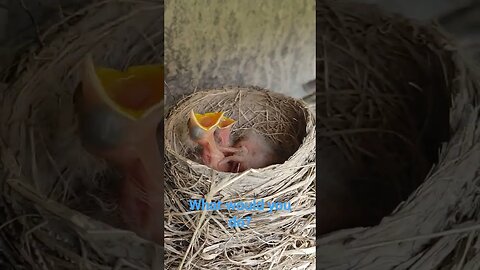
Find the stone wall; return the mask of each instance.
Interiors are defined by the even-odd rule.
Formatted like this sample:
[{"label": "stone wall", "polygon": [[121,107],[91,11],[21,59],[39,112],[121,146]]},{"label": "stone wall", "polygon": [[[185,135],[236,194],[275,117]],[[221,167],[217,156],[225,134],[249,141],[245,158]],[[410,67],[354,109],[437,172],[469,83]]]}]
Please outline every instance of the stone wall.
[{"label": "stone wall", "polygon": [[315,78],[315,0],[244,0],[240,1],[232,0],[166,0],[165,5],[165,56],[168,90],[178,95],[198,89],[215,87],[225,85],[255,85],[298,97],[306,96],[302,85]]}]

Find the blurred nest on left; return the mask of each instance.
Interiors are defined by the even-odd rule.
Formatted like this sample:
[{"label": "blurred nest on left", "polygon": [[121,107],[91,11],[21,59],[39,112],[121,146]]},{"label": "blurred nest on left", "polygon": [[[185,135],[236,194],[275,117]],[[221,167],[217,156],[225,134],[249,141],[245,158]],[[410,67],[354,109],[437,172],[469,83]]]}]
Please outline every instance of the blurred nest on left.
[{"label": "blurred nest on left", "polygon": [[151,269],[158,253],[158,246],[137,236],[124,228],[118,214],[115,193],[119,175],[111,170],[100,160],[87,153],[81,145],[77,131],[77,123],[73,107],[73,94],[79,83],[80,64],[86,53],[91,53],[96,63],[100,65],[120,69],[133,65],[163,63],[163,3],[142,1],[105,1],[86,5],[67,15],[61,20],[44,27],[39,36],[43,43],[38,46],[32,46],[28,52],[18,56],[14,66],[7,71],[3,79],[6,83],[5,89],[1,89],[0,136],[1,180],[1,215],[5,217],[2,222],[0,234],[6,245],[0,248],[6,252],[5,264],[17,269],[107,269],[127,267],[138,269]]}]

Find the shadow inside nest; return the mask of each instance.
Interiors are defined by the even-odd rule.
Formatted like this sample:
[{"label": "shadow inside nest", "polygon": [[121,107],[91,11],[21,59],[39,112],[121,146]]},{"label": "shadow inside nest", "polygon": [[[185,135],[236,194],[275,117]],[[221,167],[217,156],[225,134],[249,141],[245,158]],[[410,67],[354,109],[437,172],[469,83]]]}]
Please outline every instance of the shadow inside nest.
[{"label": "shadow inside nest", "polygon": [[[266,141],[270,145],[271,145],[276,157],[276,161],[272,164],[281,164],[285,162],[292,155],[296,149],[286,149],[281,142],[277,142],[273,139],[271,134],[263,134],[258,130],[254,128],[249,128],[246,127],[242,128],[237,128],[232,130],[231,139],[232,137],[232,145],[236,145],[247,137],[250,132],[254,132],[261,135]],[[202,155],[203,147],[199,145],[195,145],[194,147],[191,147],[185,150],[185,157],[202,165]],[[292,136],[293,145],[297,145],[297,150],[300,145],[296,138]],[[194,145],[193,141],[188,144]]]},{"label": "shadow inside nest", "polygon": [[[367,16],[361,19],[357,16],[354,27],[347,31],[327,19],[317,21],[318,28],[324,35],[316,45],[321,53],[317,72],[316,113],[318,129],[317,158],[318,182],[317,206],[317,236],[341,229],[378,225],[382,218],[390,214],[422,184],[434,164],[438,163],[440,146],[450,139],[450,96],[454,88],[452,83],[457,75],[450,53],[433,44],[441,37],[429,28],[418,27],[415,31],[403,20],[390,20],[388,31],[380,31],[382,16]],[[350,16],[349,10],[339,15],[330,10],[324,10],[326,17]]]},{"label": "shadow inside nest", "polygon": [[[69,203],[70,207],[96,220],[101,221],[116,228],[126,230],[130,229],[120,211],[120,195],[122,188],[122,184],[125,180],[125,177],[118,169],[111,165],[107,165],[100,170],[95,174],[94,179],[84,181],[85,185],[81,188],[75,189],[72,195],[73,199]],[[157,133],[158,151],[163,152],[163,142],[164,130],[163,121],[157,126]],[[93,160],[92,162],[105,165],[105,161],[88,154]],[[159,163],[158,170],[164,171],[164,165]],[[82,154],[85,154],[85,150],[82,149]]]},{"label": "shadow inside nest", "polygon": [[243,141],[254,132],[263,138],[275,154],[275,164],[282,164],[287,160],[299,149],[306,135],[306,126],[305,113],[300,105],[292,99],[262,92],[255,92],[243,90],[239,91],[227,90],[213,93],[209,92],[207,97],[196,96],[193,100],[180,102],[178,106],[172,111],[168,121],[170,123],[166,135],[176,154],[200,164],[203,164],[201,155],[203,147],[193,141],[189,133],[189,113],[192,109],[195,113],[218,112],[224,112],[224,116],[237,120],[232,127],[231,140],[232,145]]}]

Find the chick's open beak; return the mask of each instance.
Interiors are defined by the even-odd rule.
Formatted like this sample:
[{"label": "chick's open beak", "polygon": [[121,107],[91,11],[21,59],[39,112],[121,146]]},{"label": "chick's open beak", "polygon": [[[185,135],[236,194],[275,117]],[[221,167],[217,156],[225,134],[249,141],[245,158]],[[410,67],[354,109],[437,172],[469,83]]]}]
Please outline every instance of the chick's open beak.
[{"label": "chick's open beak", "polygon": [[[95,67],[91,56],[87,56],[85,61],[82,87],[81,104],[77,107],[81,123],[80,132],[89,135],[84,137],[86,145],[93,141],[93,146],[97,148],[117,148],[131,146],[138,149],[137,144],[146,144],[146,138],[153,139],[159,123],[163,118],[163,66],[157,65],[134,66],[124,72],[108,68]],[[102,141],[106,145],[99,145]],[[156,144],[156,139],[155,142],[147,141]]]},{"label": "chick's open beak", "polygon": [[130,118],[138,119],[143,117],[154,108],[163,102],[163,67],[159,65],[132,66],[124,72],[106,68],[96,68],[96,73],[102,85],[105,92],[105,97],[111,100],[110,104],[121,113]]},{"label": "chick's open beak", "polygon": [[215,129],[217,128],[222,119],[224,112],[218,112],[208,113],[202,114],[196,113],[191,109],[190,117],[188,125],[189,125],[189,133],[192,140],[202,145],[203,145],[207,142],[214,142],[214,137],[213,137]]},{"label": "chick's open beak", "polygon": [[189,131],[190,138],[201,146],[203,147],[202,154],[202,158],[203,164],[215,169],[220,170],[225,170],[217,166],[220,160],[224,158],[224,154],[220,151],[218,146],[215,140],[214,133],[223,117],[224,112],[217,112],[201,114],[196,113],[192,110],[190,114],[190,118],[188,123]]},{"label": "chick's open beak", "polygon": [[[163,163],[157,140],[157,129],[163,118],[163,65],[148,65],[131,67],[125,72],[107,68],[96,68],[91,57],[87,56],[84,67],[84,76],[82,81],[81,94],[75,93],[79,103],[77,107],[81,124],[80,131],[84,144],[93,154],[106,159],[116,165],[123,171],[124,179],[124,186],[138,186],[145,194],[136,193],[130,188],[126,189],[128,193],[123,192],[121,196],[128,197],[130,201],[135,201],[142,196],[146,196],[149,206],[148,217],[138,218],[139,214],[144,207],[136,204],[128,204],[131,206],[122,208],[123,215],[139,221],[132,229],[139,234],[148,236],[159,235],[158,230],[162,229],[163,197]],[[140,175],[135,171],[143,171]],[[156,236],[154,240],[160,241]]]},{"label": "chick's open beak", "polygon": [[[163,65],[152,65],[134,66],[125,71],[120,71],[108,68],[95,67],[91,57],[87,57],[86,61],[83,91],[87,103],[97,103],[97,106],[91,106],[88,110],[93,115],[99,107],[108,108],[102,112],[112,117],[104,117],[104,125],[106,129],[112,126],[116,126],[115,133],[121,133],[121,139],[119,134],[107,134],[117,138],[117,142],[107,150],[116,154],[107,156],[109,160],[118,164],[130,160],[140,159],[151,181],[159,181],[163,174],[159,172],[160,156],[157,139],[157,127],[163,119],[163,96],[164,92]],[[96,120],[94,116],[90,118]]]}]

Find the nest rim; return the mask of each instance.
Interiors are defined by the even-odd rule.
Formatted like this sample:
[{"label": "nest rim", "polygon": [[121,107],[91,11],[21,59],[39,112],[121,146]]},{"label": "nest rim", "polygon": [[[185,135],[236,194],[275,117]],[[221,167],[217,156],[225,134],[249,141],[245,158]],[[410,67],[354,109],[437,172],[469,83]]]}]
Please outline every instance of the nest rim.
[{"label": "nest rim", "polygon": [[[305,114],[305,135],[296,149],[284,162],[257,169],[252,169],[246,170],[252,173],[260,175],[268,171],[276,170],[280,170],[291,167],[295,160],[304,153],[312,152],[311,142],[315,140],[315,117],[305,102],[284,95],[258,86],[236,86],[226,85],[226,86],[207,89],[196,90],[195,92],[182,98],[174,107],[170,108],[165,117],[165,129],[166,131],[171,118],[176,112],[181,110],[189,104],[190,100],[200,95],[216,95],[220,93],[229,94],[233,94],[245,91],[256,91],[261,95],[271,95],[290,101],[294,101]],[[168,159],[182,162],[194,168],[198,168],[202,171],[210,170],[211,169],[207,166],[191,159],[177,152],[170,141],[165,143],[164,147],[165,151],[165,155],[169,157]],[[221,177],[225,177],[234,175],[238,175],[238,173],[225,172],[215,171]]]}]

